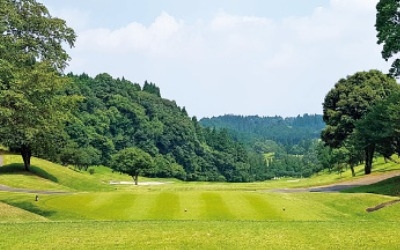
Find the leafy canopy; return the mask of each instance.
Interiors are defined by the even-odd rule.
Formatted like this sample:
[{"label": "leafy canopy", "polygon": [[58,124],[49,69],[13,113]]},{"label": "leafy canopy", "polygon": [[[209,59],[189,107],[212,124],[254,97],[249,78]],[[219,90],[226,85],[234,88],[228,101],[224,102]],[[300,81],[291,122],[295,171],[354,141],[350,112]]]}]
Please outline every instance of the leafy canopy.
[{"label": "leafy canopy", "polygon": [[[329,146],[333,148],[338,148],[346,146],[353,141],[352,135],[357,121],[363,118],[376,103],[385,98],[394,90],[398,87],[396,81],[392,78],[376,70],[371,70],[367,72],[360,72],[341,80],[335,84],[334,88],[329,91],[325,98],[323,105],[323,118],[327,125],[321,135],[323,141]],[[361,150],[365,151],[365,173],[369,175],[372,165],[372,160],[375,149],[375,144],[364,144]]]},{"label": "leafy canopy", "polygon": [[[375,26],[377,31],[378,44],[383,44],[382,56],[386,61],[395,56],[400,52],[400,1],[396,0],[380,0],[376,7],[377,11],[376,22]],[[391,74],[395,76],[400,76],[400,59],[398,58],[393,61],[390,71]]]},{"label": "leafy canopy", "polygon": [[150,169],[153,165],[153,160],[151,156],[140,148],[132,147],[121,150],[112,157],[111,166],[114,170],[127,174],[133,177],[136,183],[139,173],[143,170]]},{"label": "leafy canopy", "polygon": [[66,25],[64,20],[52,17],[44,5],[33,0],[0,0],[0,131],[0,143],[19,151],[24,159],[25,167],[28,171],[33,148],[37,153],[56,148],[50,144],[62,139],[63,123],[66,119],[66,115],[77,98],[61,94],[68,82],[67,79],[61,76],[62,70],[66,67],[69,56],[62,47],[63,43],[73,46],[76,37],[74,31]]}]

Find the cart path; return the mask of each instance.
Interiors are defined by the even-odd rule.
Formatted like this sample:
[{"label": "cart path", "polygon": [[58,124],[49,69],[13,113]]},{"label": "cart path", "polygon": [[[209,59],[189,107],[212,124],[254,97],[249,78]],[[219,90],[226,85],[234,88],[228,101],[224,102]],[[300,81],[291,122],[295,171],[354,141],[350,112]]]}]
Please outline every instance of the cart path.
[{"label": "cart path", "polygon": [[345,181],[340,183],[333,184],[320,186],[304,188],[287,188],[269,190],[272,192],[283,193],[310,192],[339,192],[346,189],[373,184],[393,177],[400,176],[400,171],[393,171],[378,175],[370,175],[360,178],[352,180]]},{"label": "cart path", "polygon": [[71,193],[73,192],[64,191],[40,190],[36,190],[19,188],[15,188],[0,184],[0,191],[9,192],[27,193],[44,194],[66,194]]}]

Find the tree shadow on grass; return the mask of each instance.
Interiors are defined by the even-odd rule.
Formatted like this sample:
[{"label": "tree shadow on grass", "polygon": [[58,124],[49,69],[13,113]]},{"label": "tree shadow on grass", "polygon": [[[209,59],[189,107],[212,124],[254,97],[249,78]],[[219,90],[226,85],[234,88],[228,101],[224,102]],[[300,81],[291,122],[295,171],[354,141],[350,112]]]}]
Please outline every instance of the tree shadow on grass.
[{"label": "tree shadow on grass", "polygon": [[11,206],[17,207],[24,210],[47,218],[57,213],[56,211],[46,210],[44,210],[38,207],[34,204],[30,202],[26,201],[15,202],[15,201],[12,202],[8,201],[2,201],[5,203]]},{"label": "tree shadow on grass", "polygon": [[11,164],[5,165],[1,167],[0,168],[0,174],[4,173],[11,174],[25,174],[27,175],[32,174],[51,181],[57,183],[58,183],[58,178],[44,170],[39,167],[32,165],[31,164],[30,171],[28,172],[26,171],[23,164],[21,163],[13,163]]},{"label": "tree shadow on grass", "polygon": [[384,195],[395,196],[400,196],[400,176],[396,176],[373,184],[347,189],[341,192],[350,193],[371,193]]}]

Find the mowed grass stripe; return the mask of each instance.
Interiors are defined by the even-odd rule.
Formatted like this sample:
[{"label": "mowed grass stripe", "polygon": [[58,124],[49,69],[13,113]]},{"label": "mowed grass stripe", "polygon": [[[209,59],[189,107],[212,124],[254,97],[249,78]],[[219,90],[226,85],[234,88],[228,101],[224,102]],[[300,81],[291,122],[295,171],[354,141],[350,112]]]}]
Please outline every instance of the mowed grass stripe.
[{"label": "mowed grass stripe", "polygon": [[[137,194],[119,193],[82,193],[80,194],[65,195],[59,196],[54,196],[47,199],[43,199],[39,204],[45,207],[59,210],[65,212],[70,215],[73,220],[75,213],[79,219],[112,220],[125,220],[130,217],[130,214],[133,213],[134,202],[136,198]],[[55,214],[54,219],[59,219],[60,214]],[[61,216],[66,217],[65,213]]]},{"label": "mowed grass stripe", "polygon": [[149,211],[149,217],[150,219],[159,220],[171,220],[176,219],[176,216],[181,209],[182,211],[180,204],[180,199],[178,195],[174,193],[168,192],[162,192],[155,197],[155,202]]},{"label": "mowed grass stripe", "polygon": [[221,194],[225,194],[226,193],[205,192],[203,193],[202,193],[200,197],[203,203],[203,205],[201,215],[202,218],[208,220],[230,220],[235,219],[235,217],[232,213],[222,196]]},{"label": "mowed grass stripe", "polygon": [[283,209],[277,209],[268,199],[269,196],[257,193],[243,193],[242,198],[247,201],[248,206],[253,210],[247,214],[251,216],[247,219],[264,220],[277,220],[282,218],[283,214]]}]

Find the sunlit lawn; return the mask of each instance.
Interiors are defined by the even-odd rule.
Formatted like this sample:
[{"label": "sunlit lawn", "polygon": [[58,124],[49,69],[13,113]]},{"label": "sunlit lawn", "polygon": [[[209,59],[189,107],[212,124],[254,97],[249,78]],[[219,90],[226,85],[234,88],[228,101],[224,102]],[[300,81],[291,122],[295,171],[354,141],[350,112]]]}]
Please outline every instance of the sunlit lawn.
[{"label": "sunlit lawn", "polygon": [[[308,179],[284,179],[253,183],[206,183],[140,178],[138,182],[151,181],[163,181],[164,185],[109,185],[111,180],[122,181],[131,181],[131,177],[115,173],[104,167],[97,167],[93,175],[34,158],[32,162],[34,175],[17,169],[22,165],[0,168],[0,184],[21,188],[40,190],[62,190],[68,192],[61,194],[39,194],[39,201],[35,201],[35,193],[0,192],[0,249],[125,249],[129,248],[154,249],[353,249],[397,249],[400,244],[400,222],[399,203],[371,213],[366,212],[367,208],[399,198],[383,195],[359,193],[350,194],[340,193],[280,193],[273,191],[278,188],[305,187],[334,183],[352,179],[349,170],[341,174],[325,172]],[[400,169],[398,165],[377,162],[373,174]],[[18,156],[5,156],[6,163],[22,163]],[[357,170],[357,178],[362,177],[362,165]],[[375,189],[387,189],[388,184],[384,184]]]}]

